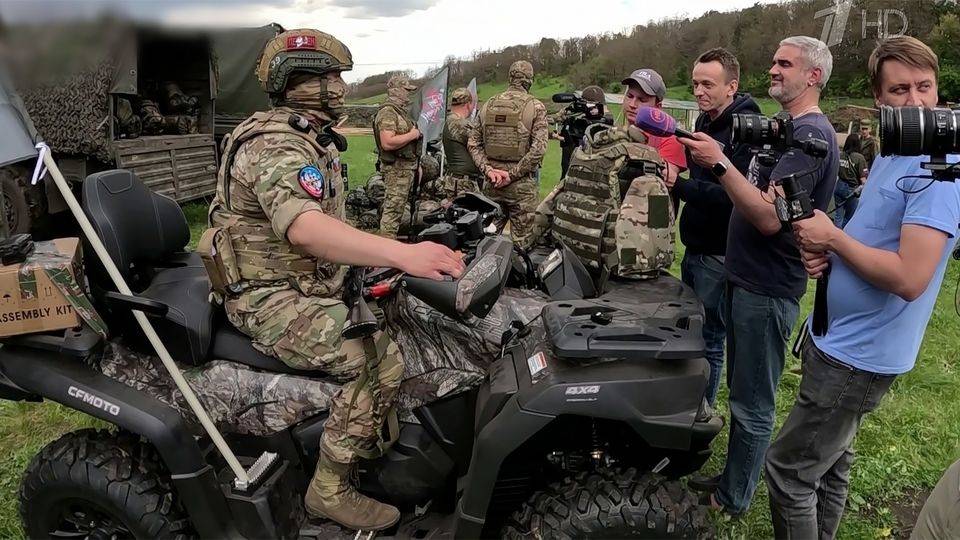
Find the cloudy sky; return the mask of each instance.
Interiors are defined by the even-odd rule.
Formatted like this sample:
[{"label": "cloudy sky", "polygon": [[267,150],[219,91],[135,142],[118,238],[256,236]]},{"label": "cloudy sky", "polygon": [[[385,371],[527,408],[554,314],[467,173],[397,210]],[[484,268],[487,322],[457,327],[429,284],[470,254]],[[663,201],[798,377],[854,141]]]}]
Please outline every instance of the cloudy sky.
[{"label": "cloudy sky", "polygon": [[410,69],[418,73],[440,63],[447,55],[468,56],[472,51],[498,49],[509,45],[536,43],[541,37],[565,38],[627,29],[635,25],[679,15],[697,16],[711,9],[723,11],[748,7],[758,0],[492,0],[476,1],[452,0],[251,0],[0,0],[0,18],[9,22],[45,20],[95,16],[105,10],[123,13],[138,19],[178,26],[256,26],[276,22],[287,28],[312,27],[334,34],[351,48],[356,66],[345,78],[350,82],[391,69]]}]

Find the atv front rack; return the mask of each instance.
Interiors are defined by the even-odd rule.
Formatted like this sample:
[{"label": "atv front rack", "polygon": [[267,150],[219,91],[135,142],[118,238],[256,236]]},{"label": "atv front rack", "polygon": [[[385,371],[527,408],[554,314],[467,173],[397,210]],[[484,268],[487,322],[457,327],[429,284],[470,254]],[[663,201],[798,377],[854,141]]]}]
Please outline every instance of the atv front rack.
[{"label": "atv front rack", "polygon": [[572,360],[594,360],[600,358],[612,358],[628,360],[679,359],[695,358],[703,355],[704,347],[699,319],[686,317],[674,318],[651,318],[634,313],[627,307],[602,299],[560,301],[551,303],[544,307],[543,318],[549,340],[557,357]]}]

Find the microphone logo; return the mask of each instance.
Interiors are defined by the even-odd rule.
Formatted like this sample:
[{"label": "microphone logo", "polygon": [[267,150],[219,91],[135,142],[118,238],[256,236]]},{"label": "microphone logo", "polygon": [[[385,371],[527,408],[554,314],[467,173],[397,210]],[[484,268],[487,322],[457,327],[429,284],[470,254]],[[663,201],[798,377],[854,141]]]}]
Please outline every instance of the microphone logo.
[{"label": "microphone logo", "polygon": [[650,109],[650,115],[652,120],[657,123],[660,123],[665,121],[663,113],[660,109]]}]

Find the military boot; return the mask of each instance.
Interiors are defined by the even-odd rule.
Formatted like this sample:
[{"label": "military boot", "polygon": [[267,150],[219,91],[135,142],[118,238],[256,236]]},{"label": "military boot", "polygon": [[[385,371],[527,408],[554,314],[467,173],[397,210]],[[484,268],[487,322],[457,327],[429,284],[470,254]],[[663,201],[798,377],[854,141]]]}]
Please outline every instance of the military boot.
[{"label": "military boot", "polygon": [[335,463],[322,454],[305,497],[305,507],[309,514],[332,520],[351,529],[373,531],[387,529],[398,522],[400,514],[396,507],[382,503],[359,493],[349,482],[351,465]]}]

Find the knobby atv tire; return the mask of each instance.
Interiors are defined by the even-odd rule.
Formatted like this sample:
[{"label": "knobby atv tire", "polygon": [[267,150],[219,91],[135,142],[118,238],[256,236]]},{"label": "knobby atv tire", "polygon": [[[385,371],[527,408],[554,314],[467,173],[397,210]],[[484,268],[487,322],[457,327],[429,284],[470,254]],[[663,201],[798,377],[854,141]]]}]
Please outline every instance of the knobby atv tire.
[{"label": "knobby atv tire", "polygon": [[127,530],[123,535],[139,538],[188,538],[194,536],[184,510],[155,449],[132,434],[87,429],[67,434],[47,445],[32,461],[24,474],[19,493],[21,516],[27,538],[48,538],[62,523],[63,507],[71,501],[85,501],[100,514]]},{"label": "knobby atv tire", "polygon": [[696,497],[680,483],[652,473],[641,473],[632,468],[627,470],[605,469],[568,478],[534,494],[505,524],[503,536],[510,539],[529,538],[545,539],[590,538],[701,538],[713,536],[713,530],[707,519],[706,510],[698,505]]},{"label": "knobby atv tire", "polygon": [[25,192],[25,188],[21,186],[14,168],[1,168],[0,173],[0,188],[3,198],[3,212],[0,217],[6,220],[8,229],[11,235],[30,232],[33,220]]}]

